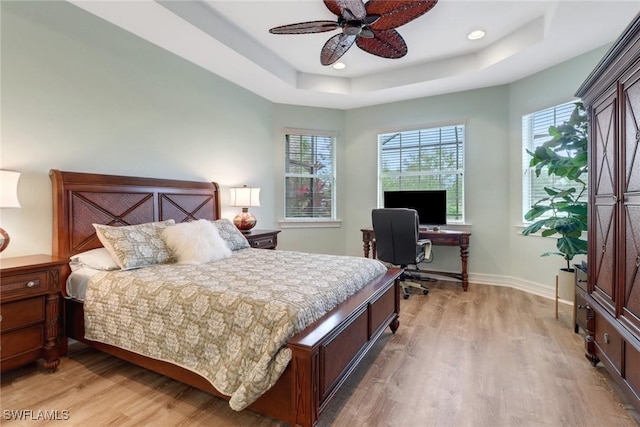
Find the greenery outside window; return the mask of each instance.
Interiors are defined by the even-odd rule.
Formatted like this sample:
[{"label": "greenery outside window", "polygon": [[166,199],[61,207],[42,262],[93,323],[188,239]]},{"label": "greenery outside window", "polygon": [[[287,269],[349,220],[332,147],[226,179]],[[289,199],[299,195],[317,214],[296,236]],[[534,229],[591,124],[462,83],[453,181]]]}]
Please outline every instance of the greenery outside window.
[{"label": "greenery outside window", "polygon": [[447,222],[464,222],[464,153],[465,125],[453,125],[442,127],[378,134],[379,154],[379,178],[380,200],[384,191],[419,190],[447,190]]},{"label": "greenery outside window", "polygon": [[286,136],[285,159],[285,220],[332,220],[336,218],[335,193],[335,135],[319,133],[315,131],[287,131]]},{"label": "greenery outside window", "polygon": [[[559,191],[566,190],[574,187],[575,183],[563,177],[553,174],[549,176],[545,167],[537,178],[534,171],[535,167],[530,167],[531,156],[527,151],[534,152],[546,142],[552,139],[548,129],[552,126],[557,127],[569,120],[575,108],[575,102],[569,102],[535,112],[522,117],[522,146],[523,190],[523,207],[522,214],[523,222],[527,223],[524,216],[538,200],[548,197],[545,187],[553,188]],[[540,219],[548,218],[551,213],[549,212],[542,215]],[[581,200],[586,201],[586,191]]]}]

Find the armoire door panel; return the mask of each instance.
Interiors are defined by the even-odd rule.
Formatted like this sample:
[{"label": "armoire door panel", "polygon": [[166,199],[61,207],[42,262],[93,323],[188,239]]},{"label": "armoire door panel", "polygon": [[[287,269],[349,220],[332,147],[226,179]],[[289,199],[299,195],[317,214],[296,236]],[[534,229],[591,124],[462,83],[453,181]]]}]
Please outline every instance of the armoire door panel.
[{"label": "armoire door panel", "polygon": [[635,70],[621,83],[622,91],[622,103],[624,123],[623,126],[624,149],[621,154],[624,158],[623,163],[625,171],[624,177],[623,190],[625,193],[640,192],[640,70]]},{"label": "armoire door panel", "polygon": [[620,272],[622,305],[621,320],[627,327],[633,329],[636,333],[640,333],[640,160],[640,67],[636,66],[621,78],[620,85],[620,111],[621,119],[620,164],[623,169],[620,174],[620,182],[622,197],[620,210],[622,209],[619,227],[624,236],[619,243],[618,268]]},{"label": "armoire door panel", "polygon": [[601,103],[594,107],[591,134],[593,139],[592,146],[595,156],[594,169],[593,171],[595,179],[592,181],[595,185],[593,194],[598,195],[609,194],[613,195],[615,192],[615,177],[617,172],[616,161],[616,129],[615,125],[616,121],[616,99],[615,95],[611,95]]},{"label": "armoire door panel", "polygon": [[621,254],[623,276],[624,301],[623,302],[623,315],[626,321],[633,325],[636,329],[640,330],[640,195],[636,194],[625,201],[624,209],[625,213],[624,217],[625,229],[624,254]]},{"label": "armoire door panel", "polygon": [[606,196],[602,197],[595,197],[595,206],[593,206],[595,221],[595,229],[592,235],[594,239],[592,246],[594,249],[595,267],[593,271],[595,276],[594,287],[594,292],[607,303],[612,306],[615,300],[614,283],[615,278],[613,274],[615,263],[615,211],[616,205],[611,203],[610,197]]}]

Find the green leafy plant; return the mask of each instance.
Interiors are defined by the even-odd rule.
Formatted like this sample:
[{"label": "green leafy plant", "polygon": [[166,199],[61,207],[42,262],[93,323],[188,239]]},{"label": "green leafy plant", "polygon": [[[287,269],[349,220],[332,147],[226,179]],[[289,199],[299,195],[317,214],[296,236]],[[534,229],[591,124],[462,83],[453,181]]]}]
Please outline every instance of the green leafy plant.
[{"label": "green leafy plant", "polygon": [[553,126],[549,127],[549,134],[552,138],[532,152],[527,150],[528,154],[532,156],[529,166],[533,167],[537,178],[544,170],[551,176],[562,178],[575,186],[564,190],[552,187],[543,188],[547,195],[536,202],[525,215],[525,219],[533,222],[523,230],[522,235],[528,235],[541,231],[542,236],[560,235],[556,243],[557,251],[547,252],[541,256],[560,255],[565,259],[567,264],[566,268],[570,270],[570,261],[577,255],[587,253],[587,241],[581,237],[587,229],[587,203],[585,199],[587,185],[588,161],[587,153],[588,133],[586,114],[582,103],[578,102],[568,121],[557,127]]}]

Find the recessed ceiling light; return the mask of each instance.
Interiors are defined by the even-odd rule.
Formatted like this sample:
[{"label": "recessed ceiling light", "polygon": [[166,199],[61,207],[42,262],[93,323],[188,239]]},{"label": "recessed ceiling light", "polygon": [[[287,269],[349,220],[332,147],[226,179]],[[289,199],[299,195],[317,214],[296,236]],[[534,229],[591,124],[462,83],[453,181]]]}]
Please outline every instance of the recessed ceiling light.
[{"label": "recessed ceiling light", "polygon": [[477,40],[482,38],[485,36],[485,32],[481,30],[475,30],[468,34],[467,38],[470,40]]},{"label": "recessed ceiling light", "polygon": [[339,70],[343,69],[347,66],[344,63],[340,62],[335,62],[337,63],[333,64],[333,68]]}]

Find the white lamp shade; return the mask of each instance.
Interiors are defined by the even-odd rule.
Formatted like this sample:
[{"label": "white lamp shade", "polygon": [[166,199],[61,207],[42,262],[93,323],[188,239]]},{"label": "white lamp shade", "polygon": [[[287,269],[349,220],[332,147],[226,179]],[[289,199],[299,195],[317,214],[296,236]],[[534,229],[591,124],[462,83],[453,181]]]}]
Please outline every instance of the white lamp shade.
[{"label": "white lamp shade", "polygon": [[234,187],[230,188],[231,197],[230,200],[230,206],[241,207],[249,207],[260,206],[259,196],[260,192],[260,188],[255,188],[244,186],[242,187]]},{"label": "white lamp shade", "polygon": [[0,170],[0,208],[20,208],[20,205],[17,194],[18,182],[21,173],[12,171]]}]

